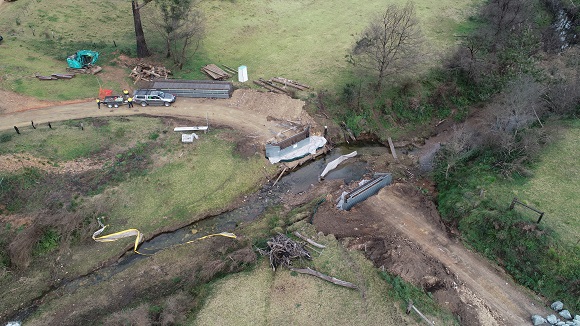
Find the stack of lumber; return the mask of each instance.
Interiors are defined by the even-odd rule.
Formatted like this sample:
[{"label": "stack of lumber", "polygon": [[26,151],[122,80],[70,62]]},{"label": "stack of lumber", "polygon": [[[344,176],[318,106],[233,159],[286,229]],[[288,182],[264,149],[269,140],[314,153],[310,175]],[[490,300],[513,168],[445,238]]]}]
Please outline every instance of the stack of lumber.
[{"label": "stack of lumber", "polygon": [[74,77],[76,75],[74,74],[66,74],[58,73],[54,73],[50,75],[53,77],[55,77],[59,79],[70,79]]},{"label": "stack of lumber", "polygon": [[299,90],[305,90],[310,89],[310,87],[304,84],[299,83],[295,81],[291,80],[281,77],[275,77],[270,80],[274,82],[281,84],[285,86],[289,86]]},{"label": "stack of lumber", "polygon": [[216,65],[214,64],[210,64],[203,67],[202,67],[201,71],[206,74],[211,78],[215,80],[224,80],[228,79],[232,76],[231,75],[220,68]]},{"label": "stack of lumber", "polygon": [[74,77],[76,75],[74,74],[68,74],[54,73],[49,76],[45,76],[36,74],[35,77],[40,80],[49,80],[66,79],[70,79]]},{"label": "stack of lumber", "polygon": [[281,77],[276,77],[266,80],[261,78],[257,81],[253,80],[254,84],[258,85],[272,92],[285,94],[289,94],[290,90],[286,87],[291,87],[303,91],[311,88],[306,85]]},{"label": "stack of lumber", "polygon": [[254,80],[253,83],[266,89],[271,92],[282,94],[286,94],[287,92],[284,90],[274,85],[272,85],[272,83],[261,78],[259,79],[261,80]]},{"label": "stack of lumber", "polygon": [[136,84],[140,80],[151,81],[155,79],[167,79],[169,75],[172,75],[171,71],[162,66],[156,66],[144,63],[140,63],[132,69],[130,76]]},{"label": "stack of lumber", "polygon": [[35,77],[40,80],[56,80],[59,78],[52,76],[45,76],[36,74]]}]

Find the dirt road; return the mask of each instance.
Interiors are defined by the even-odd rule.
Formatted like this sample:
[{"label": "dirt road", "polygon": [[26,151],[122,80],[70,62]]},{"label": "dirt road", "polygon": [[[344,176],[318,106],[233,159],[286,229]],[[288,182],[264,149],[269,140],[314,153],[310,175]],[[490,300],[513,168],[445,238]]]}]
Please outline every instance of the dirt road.
[{"label": "dirt road", "polygon": [[6,102],[2,102],[3,110],[0,116],[0,130],[10,130],[15,126],[24,130],[31,127],[32,120],[37,126],[51,122],[90,117],[119,116],[145,114],[157,116],[164,116],[181,117],[195,121],[195,125],[206,125],[206,117],[211,125],[225,125],[241,131],[257,140],[264,142],[272,138],[283,129],[287,128],[283,124],[288,121],[317,125],[303,109],[304,102],[284,95],[242,89],[235,91],[231,99],[203,99],[179,98],[171,107],[137,106],[131,109],[125,106],[115,109],[110,109],[103,105],[98,109],[97,104],[93,101],[29,109],[29,105],[46,106],[49,102],[26,102],[22,103],[23,99],[11,104]]},{"label": "dirt road", "polygon": [[355,238],[349,242],[349,247],[361,250],[380,268],[384,268],[415,284],[419,284],[433,295],[443,305],[447,305],[453,312],[461,317],[462,325],[528,325],[532,314],[548,314],[539,298],[526,289],[516,284],[504,273],[477,254],[470,251],[457,241],[450,239],[441,224],[435,206],[410,184],[395,184],[381,190],[377,195],[356,206],[348,212],[339,211],[329,205],[320,209],[314,220],[316,227],[325,233],[333,233],[342,238]]}]

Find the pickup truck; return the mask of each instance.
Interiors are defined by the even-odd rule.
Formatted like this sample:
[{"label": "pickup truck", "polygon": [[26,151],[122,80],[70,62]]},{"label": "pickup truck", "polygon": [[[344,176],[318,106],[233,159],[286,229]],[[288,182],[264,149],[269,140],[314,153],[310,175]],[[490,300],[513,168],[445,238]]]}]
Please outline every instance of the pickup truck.
[{"label": "pickup truck", "polygon": [[133,102],[140,105],[144,107],[148,105],[159,105],[170,106],[175,100],[175,96],[172,94],[157,90],[145,89],[139,89],[134,92],[133,97]]},{"label": "pickup truck", "polygon": [[117,95],[113,95],[111,96],[107,96],[100,102],[105,105],[109,108],[117,108],[121,105],[125,104],[126,102],[123,96]]}]

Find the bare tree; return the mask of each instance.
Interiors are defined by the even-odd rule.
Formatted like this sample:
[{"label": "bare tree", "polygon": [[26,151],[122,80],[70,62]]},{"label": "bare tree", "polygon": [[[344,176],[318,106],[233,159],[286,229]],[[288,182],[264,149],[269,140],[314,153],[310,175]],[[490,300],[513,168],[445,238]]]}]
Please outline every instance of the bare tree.
[{"label": "bare tree", "polygon": [[151,54],[147,46],[142,26],[140,13],[140,9],[152,1],[153,0],[144,0],[142,5],[139,5],[138,0],[132,0],[132,10],[134,21],[134,25],[136,37],[136,43],[137,57],[142,58],[150,56]]},{"label": "bare tree", "polygon": [[525,0],[490,0],[484,7],[482,12],[483,16],[490,24],[490,29],[485,32],[488,34],[488,41],[492,44],[496,46],[504,42],[509,41],[510,38],[514,37],[527,27],[530,17],[530,2]]},{"label": "bare tree", "polygon": [[484,142],[487,147],[493,149],[497,155],[497,163],[507,175],[524,167],[520,165],[533,157],[538,146],[530,146],[534,144],[539,144],[543,142],[544,132],[532,133],[530,127],[535,121],[542,127],[541,117],[545,108],[542,102],[542,97],[545,92],[545,87],[528,75],[522,75],[510,83],[505,91],[491,106],[488,116],[484,118],[486,127],[482,136]]},{"label": "bare tree", "polygon": [[159,9],[159,17],[156,17],[154,24],[164,39],[166,46],[166,57],[171,57],[176,65],[181,69],[186,61],[187,57],[193,54],[187,51],[193,47],[193,53],[197,52],[204,34],[204,21],[201,11],[196,8],[200,0],[157,0],[157,4]]},{"label": "bare tree", "polygon": [[361,65],[364,68],[374,71],[377,75],[377,89],[381,90],[384,81],[386,77],[392,74],[400,72],[404,67],[409,68],[416,63],[418,57],[421,34],[413,2],[408,2],[405,6],[401,7],[394,4],[389,5],[384,12],[372,20],[370,24],[364,31],[352,50],[353,55],[359,60],[354,62]]}]

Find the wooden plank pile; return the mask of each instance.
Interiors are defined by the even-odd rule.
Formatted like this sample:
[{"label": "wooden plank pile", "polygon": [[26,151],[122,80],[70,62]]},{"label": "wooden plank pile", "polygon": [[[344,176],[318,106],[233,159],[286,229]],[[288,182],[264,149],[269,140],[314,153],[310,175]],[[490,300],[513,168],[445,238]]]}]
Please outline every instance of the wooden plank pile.
[{"label": "wooden plank pile", "polygon": [[303,91],[311,88],[304,84],[281,77],[275,77],[268,80],[261,78],[258,81],[254,80],[254,84],[258,85],[272,92],[286,94],[290,94],[291,90],[287,87],[291,87],[295,89]]},{"label": "wooden plank pile", "polygon": [[299,90],[305,90],[310,89],[310,87],[304,84],[291,80],[281,77],[275,77],[270,80],[272,81],[281,84],[285,86],[289,86]]},{"label": "wooden plank pile", "polygon": [[70,74],[54,73],[49,76],[45,76],[36,74],[35,77],[40,80],[51,80],[66,79],[70,79],[74,77],[76,75],[74,74]]},{"label": "wooden plank pile", "polygon": [[231,75],[220,68],[216,65],[214,64],[210,64],[201,68],[201,71],[206,74],[211,78],[215,80],[226,80],[232,77],[231,76]]},{"label": "wooden plank pile", "polygon": [[266,89],[271,92],[282,94],[286,94],[288,93],[284,90],[274,85],[271,84],[273,83],[263,80],[265,79],[260,78],[259,80],[254,80],[253,83]]},{"label": "wooden plank pile", "polygon": [[151,81],[155,79],[166,79],[173,73],[169,70],[162,66],[156,66],[144,63],[140,63],[131,70],[130,76],[136,84],[140,80]]}]

